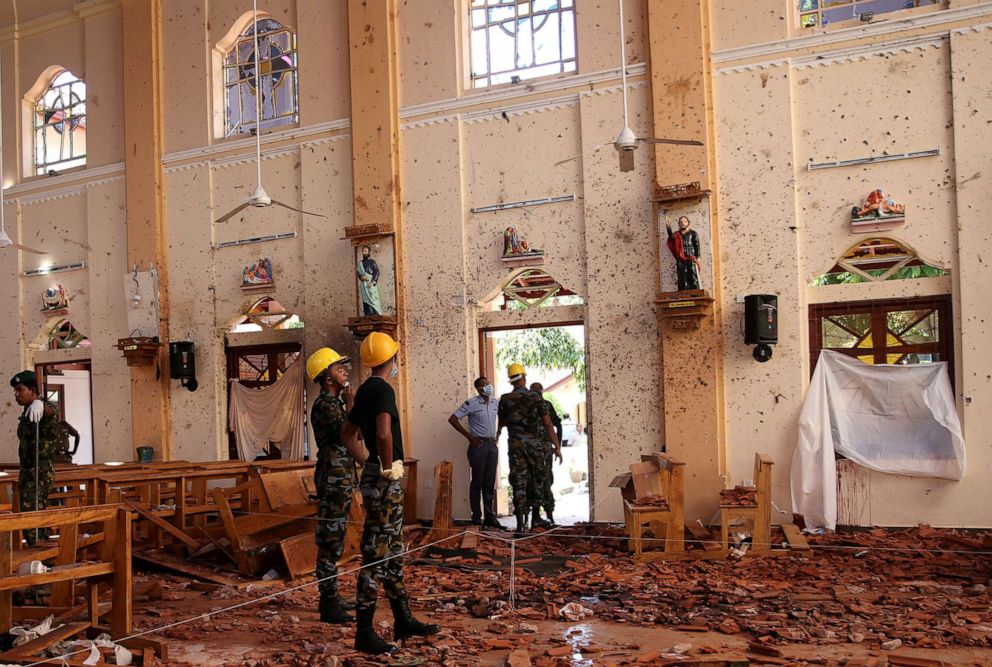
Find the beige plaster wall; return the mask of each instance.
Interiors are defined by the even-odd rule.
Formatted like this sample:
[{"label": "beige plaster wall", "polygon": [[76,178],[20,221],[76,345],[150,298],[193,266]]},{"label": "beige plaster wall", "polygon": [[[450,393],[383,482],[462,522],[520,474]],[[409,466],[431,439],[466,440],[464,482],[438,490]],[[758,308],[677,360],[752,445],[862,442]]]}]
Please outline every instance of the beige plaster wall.
[{"label": "beige plaster wall", "polygon": [[[986,128],[969,120],[981,114],[988,97],[987,69],[989,40],[986,31],[938,29],[892,48],[879,38],[848,50],[821,48],[818,53],[800,53],[796,59],[743,67],[723,66],[716,77],[717,149],[726,341],[725,367],[728,483],[750,478],[754,451],[769,452],[776,461],[773,498],[780,508],[789,511],[789,469],[797,435],[795,425],[809,378],[807,305],[811,302],[876,299],[953,292],[956,342],[955,383],[968,446],[967,479],[958,483],[865,472],[862,498],[854,499],[865,522],[886,525],[914,524],[923,521],[941,525],[987,526],[989,455],[986,415],[973,410],[972,387],[987,387],[988,362],[964,349],[978,350],[986,327],[968,314],[987,308],[969,286],[987,268],[964,260],[990,248],[987,234],[977,232],[975,212],[987,204],[988,189],[962,181],[987,169],[987,158],[972,147],[988,141]],[[829,288],[806,288],[807,280],[832,266],[839,254],[865,236],[850,233],[850,208],[874,188],[882,188],[907,205],[907,223],[887,234],[915,248],[927,260],[952,271],[950,279]],[[769,363],[754,363],[738,329],[743,306],[735,298],[750,293],[776,293],[779,298],[779,343]],[[811,171],[806,164],[930,149],[939,148],[938,157]],[[976,198],[972,207],[961,206],[965,197]],[[748,44],[742,39],[727,46]]]}]

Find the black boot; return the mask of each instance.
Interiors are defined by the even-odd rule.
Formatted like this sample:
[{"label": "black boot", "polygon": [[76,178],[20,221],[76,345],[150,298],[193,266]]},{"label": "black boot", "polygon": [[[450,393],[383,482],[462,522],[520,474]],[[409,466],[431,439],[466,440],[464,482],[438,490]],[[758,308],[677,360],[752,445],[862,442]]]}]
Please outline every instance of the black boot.
[{"label": "black boot", "polygon": [[495,517],[489,517],[484,520],[482,524],[483,528],[491,528],[498,531],[506,530]]},{"label": "black boot", "polygon": [[407,597],[390,599],[390,603],[394,618],[394,640],[399,641],[415,636],[427,636],[437,634],[440,630],[440,626],[436,624],[430,624],[422,622],[414,618],[409,607]]},{"label": "black boot", "polygon": [[343,624],[350,623],[355,618],[346,613],[343,603],[339,597],[321,594],[319,605],[320,619],[323,623],[333,624]]},{"label": "black boot", "polygon": [[519,538],[524,536],[527,532],[526,517],[526,513],[518,513],[515,515],[516,519],[516,530],[514,536]]},{"label": "black boot", "polygon": [[374,619],[375,607],[356,611],[357,621],[357,628],[354,646],[355,650],[373,655],[391,653],[397,650],[396,646],[385,641],[375,632],[373,623]]},{"label": "black boot", "polygon": [[551,525],[551,523],[541,518],[538,508],[532,511],[532,520],[531,524],[533,528],[549,528]]}]

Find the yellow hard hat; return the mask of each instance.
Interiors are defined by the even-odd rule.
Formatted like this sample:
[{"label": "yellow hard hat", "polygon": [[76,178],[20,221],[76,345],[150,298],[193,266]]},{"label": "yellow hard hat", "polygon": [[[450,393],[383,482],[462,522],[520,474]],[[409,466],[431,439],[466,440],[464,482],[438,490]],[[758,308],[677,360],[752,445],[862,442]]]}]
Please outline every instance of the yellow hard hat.
[{"label": "yellow hard hat", "polygon": [[372,368],[379,366],[387,362],[395,356],[399,350],[399,345],[392,337],[385,333],[381,332],[371,332],[363,341],[360,348],[361,359],[364,366]]},{"label": "yellow hard hat", "polygon": [[323,347],[311,354],[306,363],[306,372],[309,379],[314,382],[317,382],[319,377],[329,368],[334,364],[351,361],[348,357],[343,357],[337,352],[331,348],[327,347]]},{"label": "yellow hard hat", "polygon": [[518,363],[515,363],[508,366],[507,371],[508,376],[510,380],[514,380],[518,376],[522,376],[526,374],[524,366]]}]

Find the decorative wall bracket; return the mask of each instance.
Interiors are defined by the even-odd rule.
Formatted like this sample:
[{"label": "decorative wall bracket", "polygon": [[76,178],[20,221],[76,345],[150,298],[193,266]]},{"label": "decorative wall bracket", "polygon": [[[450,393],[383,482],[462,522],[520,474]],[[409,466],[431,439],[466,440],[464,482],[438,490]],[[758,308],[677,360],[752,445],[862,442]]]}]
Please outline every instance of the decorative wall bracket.
[{"label": "decorative wall bracket", "polygon": [[664,204],[687,200],[699,199],[710,194],[710,190],[706,190],[701,188],[700,182],[691,182],[675,185],[662,185],[655,183],[653,187],[653,202]]},{"label": "decorative wall bracket", "polygon": [[661,292],[655,302],[657,306],[659,319],[665,326],[673,330],[688,330],[700,328],[700,320],[712,314],[714,299],[704,290],[684,290],[675,292]]},{"label": "decorative wall bracket", "polygon": [[138,336],[132,337],[122,338],[118,340],[116,347],[121,350],[128,366],[139,366],[152,365],[157,357],[159,349],[162,345],[158,337],[148,337]]},{"label": "decorative wall bracket", "polygon": [[345,238],[351,240],[353,247],[367,242],[378,237],[393,236],[394,232],[392,225],[387,223],[375,223],[371,224],[366,224],[349,226],[345,228]]},{"label": "decorative wall bracket", "polygon": [[349,318],[346,326],[356,340],[361,341],[371,333],[375,331],[386,333],[395,337],[397,326],[396,318],[394,316],[380,315],[373,315]]}]

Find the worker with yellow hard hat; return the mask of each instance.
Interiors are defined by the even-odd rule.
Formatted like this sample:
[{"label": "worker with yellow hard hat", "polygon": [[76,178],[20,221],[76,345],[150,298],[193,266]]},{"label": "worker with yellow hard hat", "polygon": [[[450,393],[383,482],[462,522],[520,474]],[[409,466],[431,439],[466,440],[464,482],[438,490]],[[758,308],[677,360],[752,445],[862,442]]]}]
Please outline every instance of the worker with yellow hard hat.
[{"label": "worker with yellow hard hat", "polygon": [[400,345],[390,336],[382,332],[372,332],[362,342],[360,350],[363,367],[371,368],[371,375],[358,389],[344,432],[345,441],[356,442],[360,431],[369,451],[359,483],[366,515],[361,542],[363,564],[358,576],[357,588],[355,649],[370,654],[392,653],[397,647],[385,641],[376,633],[373,623],[377,600],[379,581],[383,586],[394,616],[394,639],[400,640],[415,636],[433,635],[440,631],[439,625],[423,623],[412,616],[403,577],[402,552],[404,548],[402,535],[404,502],[404,492],[401,484],[404,454],[396,394],[388,380],[397,378],[399,370],[396,360]]},{"label": "worker with yellow hard hat", "polygon": [[318,521],[316,527],[317,562],[316,573],[320,595],[319,608],[321,620],[326,623],[339,624],[354,620],[345,610],[350,606],[343,602],[338,592],[337,577],[337,563],[343,552],[345,532],[352,499],[355,464],[365,461],[365,451],[358,442],[347,444],[341,437],[355,395],[350,387],[350,360],[329,347],[323,347],[314,352],[306,361],[306,374],[309,379],[320,386],[320,393],[312,406],[310,419],[317,446],[317,459],[314,476],[318,500]]},{"label": "worker with yellow hard hat", "polygon": [[513,387],[512,391],[501,396],[497,411],[498,416],[497,439],[504,426],[508,431],[508,455],[510,468],[508,479],[513,491],[514,512],[517,524],[516,532],[519,536],[526,532],[528,514],[538,506],[539,491],[538,486],[544,468],[543,461],[547,441],[560,451],[560,445],[543,397],[527,388],[526,379],[526,369],[520,363],[513,363],[507,367],[507,376]]}]

